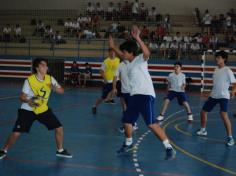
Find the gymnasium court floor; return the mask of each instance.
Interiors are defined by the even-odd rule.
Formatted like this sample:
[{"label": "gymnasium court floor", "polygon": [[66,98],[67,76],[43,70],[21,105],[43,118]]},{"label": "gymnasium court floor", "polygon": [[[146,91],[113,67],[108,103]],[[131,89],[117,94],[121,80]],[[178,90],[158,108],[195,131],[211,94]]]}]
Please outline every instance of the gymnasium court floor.
[{"label": "gymnasium court floor", "polygon": [[[114,176],[221,176],[236,175],[236,145],[230,148],[226,147],[224,143],[225,136],[225,132],[223,124],[219,116],[219,108],[215,108],[213,112],[209,114],[208,129],[208,136],[204,138],[195,136],[194,133],[199,127],[199,113],[205,99],[197,93],[189,93],[189,101],[193,111],[195,122],[188,125],[186,114],[176,101],[172,102],[168,110],[165,122],[162,124],[177,151],[177,159],[170,161],[164,160],[165,154],[163,146],[145,126],[141,117],[138,122],[139,128],[134,135],[137,148],[133,153],[117,157],[116,152],[120,147],[124,139],[123,135],[117,130],[120,125],[121,117],[121,107],[117,98],[115,105],[103,104],[99,107],[97,115],[92,115],[91,108],[97,98],[101,93],[100,88],[90,88],[86,89],[70,89],[66,91],[64,95],[52,95],[49,103],[51,107],[64,126],[64,147],[74,154],[72,159],[67,159],[57,158],[55,154],[54,132],[48,132],[46,128],[42,126],[37,122],[33,125],[30,135],[22,135],[15,145],[8,152],[7,157],[0,161],[0,175],[9,176]],[[16,115],[17,109],[20,105],[18,96],[21,91],[21,85],[12,86],[5,84],[0,86],[0,145],[2,146],[12,129]],[[234,131],[234,136],[236,136],[236,119],[232,117],[235,110],[236,100],[230,100],[229,113]],[[157,90],[156,109],[157,115],[161,106],[165,92]]]}]

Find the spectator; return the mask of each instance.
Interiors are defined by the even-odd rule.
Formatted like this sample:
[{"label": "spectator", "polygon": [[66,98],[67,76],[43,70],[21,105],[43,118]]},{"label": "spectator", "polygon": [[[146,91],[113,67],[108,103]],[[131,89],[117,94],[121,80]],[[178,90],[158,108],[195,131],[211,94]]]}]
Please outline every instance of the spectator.
[{"label": "spectator", "polygon": [[205,33],[202,38],[203,49],[207,50],[209,47],[210,37],[209,39],[208,33]]},{"label": "spectator", "polygon": [[97,2],[96,5],[96,10],[95,8],[96,12],[96,15],[101,16],[103,19],[104,17],[104,10],[102,6],[101,6],[99,2]]},{"label": "spectator", "polygon": [[227,12],[227,15],[225,21],[225,33],[230,33],[228,34],[232,33],[232,19],[229,12],[228,14]]},{"label": "spectator", "polygon": [[203,25],[203,29],[202,33],[205,29],[206,27],[207,30],[208,35],[210,35],[211,29],[212,20],[212,16],[210,14],[208,10],[206,10],[202,20],[203,22],[204,27]]},{"label": "spectator", "polygon": [[112,20],[114,16],[115,9],[114,8],[113,2],[111,2],[110,1],[109,6],[107,10],[107,12],[106,19],[108,20]]},{"label": "spectator", "polygon": [[87,80],[90,80],[92,77],[92,69],[90,65],[88,64],[90,63],[85,63],[85,69],[83,74],[82,75],[83,79],[82,77],[83,81],[83,83],[82,87],[86,87]]},{"label": "spectator", "polygon": [[17,24],[14,30],[14,37],[16,41],[19,41],[21,37],[21,32],[22,34],[21,28],[19,24]]},{"label": "spectator", "polygon": [[87,15],[91,16],[92,15],[95,13],[95,9],[91,2],[88,2],[88,4],[86,10]]},{"label": "spectator", "polygon": [[165,40],[164,39],[160,46],[160,52],[162,57],[165,58],[166,58],[167,54],[168,56],[169,48],[170,44]]},{"label": "spectator", "polygon": [[132,6],[132,16],[134,20],[138,20],[139,14],[139,0],[135,0],[135,1]]},{"label": "spectator", "polygon": [[149,48],[151,52],[151,53],[155,53],[158,54],[158,46],[156,42],[154,41],[156,40],[151,40],[149,44]]},{"label": "spectator", "polygon": [[193,14],[194,12],[194,14],[196,26],[200,26],[201,24],[200,10],[196,7],[194,10]]},{"label": "spectator", "polygon": [[181,32],[176,32],[176,36],[174,36],[173,41],[174,39],[177,43],[178,45],[183,39],[183,38],[180,33]]},{"label": "spectator", "polygon": [[156,31],[156,35],[159,41],[162,41],[164,36],[166,35],[166,30],[163,25],[157,25]]},{"label": "spectator", "polygon": [[197,39],[193,40],[193,41],[190,46],[190,48],[192,56],[191,58],[195,59],[196,60],[200,59],[199,58],[200,50],[200,46],[198,42],[195,40]]},{"label": "spectator", "polygon": [[52,27],[49,25],[47,25],[45,29],[43,41],[43,43],[47,41],[51,43],[52,41],[53,35],[54,35]]},{"label": "spectator", "polygon": [[3,28],[3,41],[6,42],[10,42],[11,38],[11,32],[12,30],[9,24],[8,24],[4,27]]},{"label": "spectator", "polygon": [[145,39],[143,40],[147,39],[146,40],[149,39],[149,29],[145,26],[144,25],[141,31],[141,35],[142,39]]},{"label": "spectator", "polygon": [[79,86],[80,84],[80,71],[76,61],[73,61],[73,63],[71,67],[70,78],[71,82],[73,86]]},{"label": "spectator", "polygon": [[39,32],[40,34],[40,36],[43,37],[45,31],[45,27],[44,23],[40,20],[39,20],[36,25],[36,27],[34,31],[33,36],[36,36]]},{"label": "spectator", "polygon": [[146,8],[144,3],[141,3],[140,10],[140,20],[145,21],[146,21],[147,16],[148,12],[148,9]]},{"label": "spectator", "polygon": [[216,35],[214,34],[212,34],[209,41],[210,47],[211,49],[216,50],[218,47],[218,39]]},{"label": "spectator", "polygon": [[164,26],[167,31],[170,32],[171,28],[170,19],[170,15],[168,14],[166,14],[164,18]]},{"label": "spectator", "polygon": [[177,42],[178,41],[174,40],[173,41],[170,45],[169,58],[174,59],[176,59],[178,55],[178,51],[179,47]]},{"label": "spectator", "polygon": [[152,7],[149,11],[148,13],[148,17],[149,21],[156,22],[157,20],[157,12],[156,7]]}]

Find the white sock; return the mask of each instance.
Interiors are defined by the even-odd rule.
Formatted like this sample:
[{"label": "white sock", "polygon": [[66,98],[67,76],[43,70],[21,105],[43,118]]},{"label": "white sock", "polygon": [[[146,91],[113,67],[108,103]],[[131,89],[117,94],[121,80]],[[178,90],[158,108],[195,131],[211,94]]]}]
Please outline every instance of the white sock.
[{"label": "white sock", "polygon": [[207,129],[205,128],[201,128],[201,131],[205,131]]},{"label": "white sock", "polygon": [[230,138],[233,138],[233,136],[231,135],[227,136]]},{"label": "white sock", "polygon": [[1,150],[4,151],[6,154],[7,152],[7,150]]},{"label": "white sock", "polygon": [[61,152],[65,149],[62,148],[57,150],[59,151],[57,152]]},{"label": "white sock", "polygon": [[130,145],[134,142],[133,141],[132,137],[130,138],[126,138],[125,141],[125,145],[129,146]]},{"label": "white sock", "polygon": [[163,144],[167,150],[167,148],[172,148],[171,144],[170,144],[168,139],[167,139],[163,141]]}]

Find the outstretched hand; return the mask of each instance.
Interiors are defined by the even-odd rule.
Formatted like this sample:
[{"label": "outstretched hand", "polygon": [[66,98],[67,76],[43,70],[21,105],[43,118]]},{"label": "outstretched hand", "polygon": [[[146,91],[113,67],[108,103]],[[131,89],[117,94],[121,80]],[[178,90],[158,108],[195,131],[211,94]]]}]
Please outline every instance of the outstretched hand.
[{"label": "outstretched hand", "polygon": [[114,49],[115,47],[114,41],[112,36],[110,34],[109,36],[109,48],[110,48]]},{"label": "outstretched hand", "polygon": [[132,28],[131,33],[134,39],[136,39],[136,40],[140,38],[140,34],[141,32],[139,28],[137,27],[139,26],[134,25]]}]

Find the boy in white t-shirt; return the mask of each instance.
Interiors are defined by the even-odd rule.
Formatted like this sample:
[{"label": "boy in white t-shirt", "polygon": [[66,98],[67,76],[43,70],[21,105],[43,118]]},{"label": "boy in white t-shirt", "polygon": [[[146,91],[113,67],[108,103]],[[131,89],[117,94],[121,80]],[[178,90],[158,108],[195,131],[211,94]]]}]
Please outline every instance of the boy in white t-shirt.
[{"label": "boy in white t-shirt", "polygon": [[207,134],[206,128],[207,120],[207,116],[208,112],[211,112],[214,107],[218,104],[220,105],[220,114],[225,126],[228,137],[227,138],[226,145],[229,146],[233,146],[234,144],[234,140],[232,134],[232,129],[230,120],[227,113],[228,109],[228,102],[230,98],[229,88],[232,83],[232,90],[231,94],[233,98],[236,92],[236,82],[235,77],[232,71],[229,67],[226,66],[228,55],[225,51],[220,51],[215,54],[216,62],[218,66],[219,67],[215,69],[215,71],[213,75],[213,87],[210,96],[203,106],[201,113],[201,128],[198,132],[197,130],[197,135],[202,136],[206,136]]},{"label": "boy in white t-shirt", "polygon": [[162,108],[160,114],[157,118],[158,121],[162,121],[164,119],[164,115],[167,109],[170,102],[171,101],[175,98],[177,98],[179,105],[184,106],[184,107],[186,110],[188,117],[188,121],[191,122],[193,121],[193,117],[190,106],[189,105],[187,101],[187,96],[185,92],[186,80],[185,73],[184,75],[181,71],[182,67],[182,63],[178,62],[177,61],[174,65],[174,72],[169,74],[168,79],[167,77],[168,83],[168,93],[166,97]]},{"label": "boy in white t-shirt", "polygon": [[[121,148],[116,153],[121,154],[131,151],[135,148],[133,144],[132,134],[133,128],[132,124],[136,122],[140,114],[141,114],[146,124],[153,132],[163,143],[166,149],[166,159],[173,159],[175,156],[175,151],[169,142],[168,138],[163,130],[156,122],[154,114],[154,109],[155,93],[151,77],[148,71],[148,64],[147,62],[150,56],[150,52],[148,48],[144,43],[140,37],[140,31],[137,26],[133,26],[131,33],[135,41],[131,40],[127,41],[120,45],[120,50],[115,46],[113,42],[110,42],[110,46],[120,57],[125,59],[129,61],[128,70],[128,76],[130,87],[130,97],[128,100],[127,108],[125,112],[123,117],[123,121],[125,129],[125,141]],[[142,50],[142,54],[138,54],[138,47],[137,42]]]},{"label": "boy in white t-shirt", "polygon": [[[129,62],[127,60],[123,60],[120,64],[115,76],[113,80],[113,94],[116,95],[118,96],[116,97],[120,97],[121,107],[122,105],[123,114],[124,114],[127,108],[128,100],[130,96],[130,86],[128,76],[128,66]],[[137,130],[138,128],[137,123],[134,123],[133,126],[133,130]],[[120,132],[123,133],[124,133],[124,128],[122,125],[119,129]],[[123,120],[122,118],[122,122],[123,124]],[[110,39],[112,40],[111,37]]]}]

